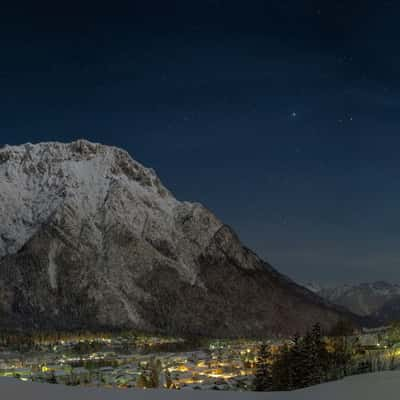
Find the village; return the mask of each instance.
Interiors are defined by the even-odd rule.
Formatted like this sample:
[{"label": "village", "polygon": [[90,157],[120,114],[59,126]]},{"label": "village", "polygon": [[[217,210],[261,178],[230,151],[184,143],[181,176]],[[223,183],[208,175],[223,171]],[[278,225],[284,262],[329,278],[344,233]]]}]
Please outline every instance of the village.
[{"label": "village", "polygon": [[[88,342],[89,346],[95,344],[102,349],[86,354],[73,354],[73,348],[86,342],[62,341],[50,349],[47,345],[38,351],[23,353],[2,348],[0,355],[0,376],[14,377],[26,381],[45,382],[72,385],[98,386],[127,388],[134,387],[160,387],[180,389],[186,388],[201,389],[205,388],[214,389],[235,390],[244,389],[251,384],[252,380],[258,345],[257,341],[241,341],[235,342],[215,341],[206,348],[182,352],[149,352],[148,349],[165,343],[165,338],[147,337],[137,341],[134,351],[126,351],[127,339],[119,337],[113,338],[99,338]],[[126,348],[122,353],[121,348]]]},{"label": "village", "polygon": [[[130,337],[118,336],[59,340],[56,344],[43,343],[28,351],[18,351],[2,346],[0,353],[0,376],[13,377],[26,381],[44,382],[58,384],[98,387],[139,388],[155,388],[213,390],[250,390],[254,379],[258,351],[261,341],[253,340],[213,340],[200,347],[182,351],[160,351],[160,349],[179,348],[184,343],[183,339],[143,336],[135,337],[134,346]],[[359,335],[346,338],[349,351],[353,353],[354,369],[353,374],[363,372],[359,367],[365,364],[371,370],[397,369],[400,365],[400,346],[391,342],[385,329],[361,332]],[[277,352],[285,339],[268,340],[272,352]]]}]

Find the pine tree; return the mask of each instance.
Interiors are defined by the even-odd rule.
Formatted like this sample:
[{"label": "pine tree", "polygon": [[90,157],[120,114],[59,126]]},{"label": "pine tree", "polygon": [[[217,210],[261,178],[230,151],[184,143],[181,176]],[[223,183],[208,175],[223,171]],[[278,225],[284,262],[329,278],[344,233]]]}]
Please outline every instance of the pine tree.
[{"label": "pine tree", "polygon": [[272,366],[272,389],[279,391],[290,390],[292,387],[291,381],[292,381],[291,375],[290,356],[290,351],[288,345],[284,344],[280,349],[278,353],[275,357]]},{"label": "pine tree", "polygon": [[302,352],[300,335],[296,334],[293,339],[293,345],[290,350],[290,365],[291,389],[296,389],[301,388],[304,381],[304,376],[305,372],[304,365],[304,358]]},{"label": "pine tree", "polygon": [[258,353],[256,364],[256,372],[254,382],[254,387],[256,391],[266,391],[271,389],[272,385],[272,380],[271,361],[270,363],[271,355],[269,346],[263,343],[260,347]]},{"label": "pine tree", "polygon": [[316,323],[313,327],[312,332],[313,343],[314,347],[315,357],[316,366],[314,371],[313,384],[318,384],[328,379],[329,361],[329,355],[324,342],[322,338],[322,332],[320,324]]},{"label": "pine tree", "polygon": [[157,360],[152,359],[150,362],[149,366],[150,370],[149,383],[149,387],[154,388],[156,388],[160,386],[160,375],[162,368],[161,362],[158,358]]},{"label": "pine tree", "polygon": [[317,358],[313,338],[311,333],[307,332],[303,339],[301,343],[300,350],[300,357],[301,355],[300,363],[301,375],[300,373],[301,380],[300,387],[305,387],[313,385],[315,382],[316,369],[317,363]]}]

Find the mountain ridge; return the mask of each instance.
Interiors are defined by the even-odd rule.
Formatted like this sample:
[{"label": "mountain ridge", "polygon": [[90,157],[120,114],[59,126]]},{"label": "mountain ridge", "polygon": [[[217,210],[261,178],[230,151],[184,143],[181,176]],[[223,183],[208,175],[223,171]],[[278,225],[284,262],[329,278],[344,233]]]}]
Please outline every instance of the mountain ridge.
[{"label": "mountain ridge", "polygon": [[341,319],[353,317],[298,285],[242,245],[235,232],[199,203],[180,202],[163,185],[153,170],[140,164],[119,148],[79,140],[68,144],[56,142],[2,147],[0,155],[0,326],[61,329],[68,327],[125,327],[166,333],[220,336],[253,336],[267,333],[286,334],[303,331],[319,320],[327,329]]},{"label": "mountain ridge", "polygon": [[362,316],[372,316],[379,319],[381,311],[389,315],[393,315],[393,310],[389,311],[391,303],[394,307],[396,302],[400,297],[400,285],[389,283],[385,281],[376,281],[368,283],[347,284],[336,286],[324,286],[313,283],[304,285],[316,293],[330,302],[344,307],[356,314]]}]

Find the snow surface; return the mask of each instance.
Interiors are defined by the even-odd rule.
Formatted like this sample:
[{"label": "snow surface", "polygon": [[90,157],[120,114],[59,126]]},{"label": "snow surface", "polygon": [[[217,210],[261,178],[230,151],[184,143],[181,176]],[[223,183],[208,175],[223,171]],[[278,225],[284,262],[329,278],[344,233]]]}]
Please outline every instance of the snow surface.
[{"label": "snow surface", "polygon": [[329,383],[293,392],[258,393],[250,392],[209,391],[167,390],[141,390],[127,389],[123,390],[111,389],[99,389],[72,387],[57,385],[23,382],[10,378],[0,378],[0,398],[16,400],[36,399],[47,400],[53,399],[62,400],[102,400],[155,399],[178,400],[191,399],[200,400],[204,399],[219,400],[256,400],[260,399],[275,400],[360,400],[379,399],[390,400],[399,399],[400,387],[400,371],[393,371],[370,374],[366,374],[350,377],[343,380]]}]

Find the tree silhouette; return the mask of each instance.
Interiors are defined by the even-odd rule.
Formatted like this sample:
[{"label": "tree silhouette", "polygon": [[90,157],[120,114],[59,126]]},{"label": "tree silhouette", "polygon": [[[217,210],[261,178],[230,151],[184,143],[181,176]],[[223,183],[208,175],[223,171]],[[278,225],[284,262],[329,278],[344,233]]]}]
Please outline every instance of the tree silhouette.
[{"label": "tree silhouette", "polygon": [[254,387],[256,391],[264,391],[271,390],[272,386],[272,381],[271,358],[271,354],[269,346],[263,342],[260,347],[258,352],[256,364],[256,372],[254,382]]}]

